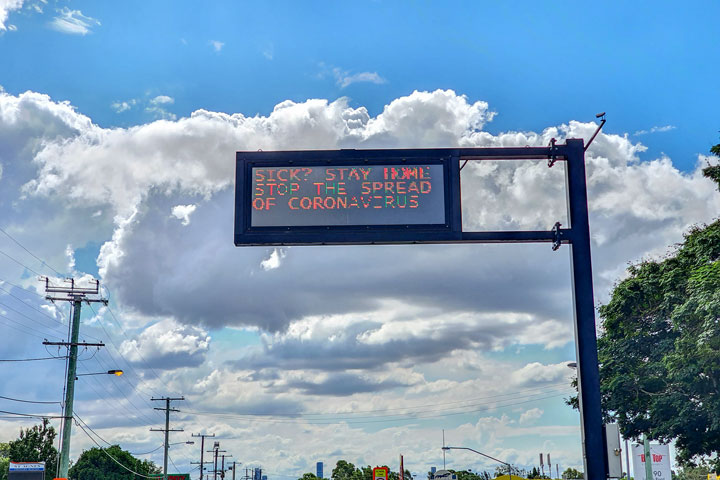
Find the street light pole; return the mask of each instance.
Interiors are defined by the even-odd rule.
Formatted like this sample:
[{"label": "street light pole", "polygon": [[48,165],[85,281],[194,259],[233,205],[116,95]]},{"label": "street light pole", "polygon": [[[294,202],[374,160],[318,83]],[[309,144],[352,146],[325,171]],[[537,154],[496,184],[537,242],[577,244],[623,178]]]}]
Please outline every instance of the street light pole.
[{"label": "street light pole", "polygon": [[512,466],[508,463],[486,454],[473,449],[468,447],[459,447],[445,446],[441,449],[445,451],[448,450],[468,450],[485,457],[507,466],[508,468],[508,474],[511,480],[512,480]]}]

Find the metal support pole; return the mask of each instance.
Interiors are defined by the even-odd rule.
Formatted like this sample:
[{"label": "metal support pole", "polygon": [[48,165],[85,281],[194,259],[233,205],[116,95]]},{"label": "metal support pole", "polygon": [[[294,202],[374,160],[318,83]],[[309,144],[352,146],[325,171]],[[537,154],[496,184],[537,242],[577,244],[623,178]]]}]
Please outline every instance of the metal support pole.
[{"label": "metal support pole", "polygon": [[66,384],[65,401],[65,412],[63,422],[62,442],[60,460],[60,478],[68,478],[69,464],[70,442],[73,413],[74,385],[76,376],[77,360],[77,346],[79,334],[81,307],[81,301],[77,299],[73,301],[73,314],[71,330],[70,347]]},{"label": "metal support pole", "polygon": [[585,480],[605,480],[607,468],[602,430],[602,417],[593,290],[592,270],[584,151],[582,139],[568,139],[566,149],[567,156],[566,169],[566,176],[569,216],[571,227],[571,266],[573,290],[575,326],[575,335],[577,350],[578,395],[582,434]]},{"label": "metal support pole", "polygon": [[643,440],[644,445],[645,465],[645,470],[646,480],[654,480],[653,472],[652,463],[652,458],[649,439],[645,434]]},{"label": "metal support pole", "polygon": [[629,480],[630,478],[630,468],[629,451],[629,447],[627,437],[625,440],[625,445],[626,465],[626,479]]},{"label": "metal support pole", "polygon": [[201,436],[201,447],[200,468],[200,480],[203,480],[204,468],[204,440],[205,436]]}]

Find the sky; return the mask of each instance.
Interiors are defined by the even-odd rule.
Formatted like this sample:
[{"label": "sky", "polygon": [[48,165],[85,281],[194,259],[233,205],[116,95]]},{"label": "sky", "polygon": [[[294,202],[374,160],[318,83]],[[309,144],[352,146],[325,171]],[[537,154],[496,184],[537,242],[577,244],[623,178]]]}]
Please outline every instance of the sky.
[{"label": "sky", "polygon": [[[590,138],[597,127],[596,113],[607,112],[607,123],[586,154],[596,305],[604,303],[630,263],[666,255],[691,227],[717,219],[720,193],[700,172],[718,138],[720,36],[714,23],[720,11],[718,2],[610,2],[581,6],[575,3],[422,1],[294,2],[121,2],[0,0],[0,330],[5,338],[2,360],[41,358],[63,354],[41,342],[67,339],[68,303],[45,301],[43,275],[59,286],[68,277],[100,280],[107,304],[84,305],[80,338],[107,346],[80,352],[79,373],[124,369],[124,376],[79,376],[74,410],[86,428],[73,427],[71,458],[92,446],[114,444],[162,465],[162,416],[152,398],[185,396],[174,405],[170,453],[171,470],[197,473],[200,444],[188,445],[192,434],[211,433],[242,467],[262,467],[271,479],[298,478],[324,461],[326,477],[338,460],[397,468],[398,456],[404,454],[406,468],[422,479],[431,466],[493,471],[496,464],[469,452],[442,453],[442,443],[473,448],[522,467],[537,466],[539,453],[549,453],[560,469],[582,466],[578,413],[566,405],[575,355],[568,247],[553,252],[548,245],[430,245],[301,247],[234,247],[233,241],[235,151],[360,148],[398,148],[548,145],[550,139]],[[529,162],[471,162],[462,172],[463,223],[468,230],[548,229],[557,221],[567,224],[563,165]],[[52,360],[0,363],[1,396],[38,402],[62,401],[64,363]],[[60,405],[0,400],[0,411],[60,416]],[[6,413],[0,419],[0,441],[7,441],[38,420]]]}]

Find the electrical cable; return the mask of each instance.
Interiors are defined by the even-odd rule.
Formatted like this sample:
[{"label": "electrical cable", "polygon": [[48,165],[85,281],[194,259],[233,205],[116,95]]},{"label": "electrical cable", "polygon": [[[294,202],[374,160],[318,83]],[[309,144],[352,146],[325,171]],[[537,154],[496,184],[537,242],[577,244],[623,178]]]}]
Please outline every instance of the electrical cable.
[{"label": "electrical cable", "polygon": [[41,334],[42,336],[37,335],[23,330],[19,327],[15,327],[7,324],[5,325],[15,329],[27,334],[44,340],[48,337],[60,340],[62,340],[62,338],[56,335],[51,335],[46,332],[41,331],[17,321],[1,313],[0,312],[0,316],[10,321],[19,325],[23,328]]},{"label": "electrical cable", "polygon": [[53,356],[50,357],[35,358],[23,359],[0,359],[0,362],[20,362],[33,361],[37,361],[55,359],[64,359],[68,357],[63,356],[59,357]]},{"label": "electrical cable", "polygon": [[95,445],[117,464],[124,469],[135,475],[144,478],[151,479],[155,479],[158,477],[154,476],[153,477],[141,474],[132,470],[124,465],[107,452],[104,448],[99,445],[92,436],[88,434],[84,427],[78,423],[78,425],[83,432],[92,440]]},{"label": "electrical cable", "polygon": [[167,456],[176,472],[179,472],[179,470],[174,463],[169,453],[169,451],[167,455]]},{"label": "electrical cable", "polygon": [[[47,328],[54,332],[57,327],[48,325],[40,322],[37,320],[6,304],[0,301],[0,306],[5,307],[19,315],[45,328]],[[59,324],[64,327],[64,324]]]},{"label": "electrical cable", "polygon": [[[146,422],[150,423],[154,423],[158,419],[154,419],[145,414],[131,399],[129,395],[122,390],[120,388],[115,382],[111,382],[117,392],[124,397],[127,401],[138,413],[132,415],[138,415]],[[101,369],[107,371],[112,370],[107,365],[102,363],[99,358],[96,358],[96,362],[100,365]],[[103,387],[109,395],[113,396],[110,392],[108,388],[103,385]],[[127,411],[132,414],[129,409],[121,403],[119,404]],[[120,378],[124,378],[126,374],[123,374]],[[153,408],[152,405],[148,404],[149,408]],[[125,380],[129,383],[129,381],[126,377]],[[132,388],[132,384],[129,384],[131,388]]]},{"label": "electrical cable", "polygon": [[[132,365],[122,353],[112,338],[112,337],[105,328],[103,322],[102,322],[92,306],[90,306],[91,309],[95,314],[99,324],[103,331],[107,335],[108,339],[116,352],[125,362],[129,368],[133,371],[141,383],[146,383],[152,392],[155,396],[161,397],[163,396],[153,389],[152,386],[143,381],[141,377]],[[134,345],[127,336],[117,320],[114,316],[113,317],[118,325],[121,329],[127,340]],[[107,352],[113,361],[116,362],[110,353],[108,348]],[[107,310],[112,314],[109,308]]]},{"label": "electrical cable", "polygon": [[[122,402],[117,402],[117,404],[129,414],[129,418],[135,418],[137,421],[137,425],[144,426],[148,423],[152,423],[155,421],[140,413],[140,415],[134,413],[127,408]],[[100,385],[102,385],[96,377],[92,376],[91,381],[88,385],[96,394],[100,399],[104,400],[107,404],[111,404],[116,403],[112,400],[98,391],[92,384],[93,381]],[[113,395],[103,386],[110,397]],[[138,412],[140,411],[135,407]]]},{"label": "electrical cable", "polygon": [[[10,291],[0,286],[0,290],[5,292],[12,297],[20,301],[24,304],[36,311],[42,315],[63,326],[66,326],[66,323],[58,321],[58,320],[39,309],[34,306],[33,304],[29,303],[25,300],[15,295]],[[57,310],[60,312],[62,310]]]},{"label": "electrical cable", "polygon": [[[375,418],[413,415],[438,411],[446,411],[470,408],[468,407],[482,406],[494,403],[497,401],[473,403],[469,403],[478,400],[487,400],[496,399],[509,396],[513,398],[498,401],[505,401],[531,397],[548,393],[555,393],[558,389],[564,390],[569,386],[564,383],[557,383],[523,390],[509,393],[480,397],[471,398],[466,400],[449,402],[382,409],[357,411],[322,413],[305,413],[301,412],[289,413],[274,413],[270,414],[262,413],[240,413],[235,415],[266,417],[299,417],[318,416],[335,417],[331,419],[337,420],[367,418]],[[375,415],[363,417],[355,416],[364,413],[370,413],[396,411],[401,410],[406,412],[400,413],[384,415]],[[467,405],[458,405],[453,407],[428,410],[413,411],[413,409],[432,407],[440,407],[459,403],[463,403]],[[198,412],[196,413],[209,414],[220,413],[222,412]],[[346,418],[339,415],[351,415]],[[318,418],[315,420],[326,420],[328,419]],[[193,410],[185,410],[189,412]]]},{"label": "electrical cable", "polygon": [[[141,418],[136,414],[132,412],[126,407],[122,403],[118,403],[119,406],[125,410],[129,414],[127,419],[133,418],[138,420],[138,425],[145,426],[146,424],[146,420]],[[103,394],[98,391],[92,383],[88,383],[88,387],[93,391],[94,391],[98,398],[102,400],[108,404],[113,404],[114,402],[109,398]],[[92,380],[97,381],[93,376]]]},{"label": "electrical cable", "polygon": [[112,446],[112,444],[103,438],[83,421],[77,414],[76,412],[73,412],[73,415],[76,420],[80,422],[92,432],[96,437],[109,446]]},{"label": "electrical cable", "polygon": [[36,275],[39,276],[43,276],[43,275],[19,261],[8,254],[0,250],[0,253],[14,262],[26,269],[32,272]]},{"label": "electrical cable", "polygon": [[43,260],[35,255],[17,240],[13,237],[6,231],[0,227],[0,231],[4,234],[24,250],[33,257],[37,260],[41,262],[42,265],[46,266],[55,272],[58,276],[62,277],[64,275]]},{"label": "electrical cable", "polygon": [[125,337],[127,341],[131,343],[137,352],[143,362],[147,368],[151,371],[158,381],[164,385],[170,392],[171,390],[170,388],[161,378],[149,364],[140,351],[135,343],[130,340],[121,325],[117,318],[113,312],[108,305],[107,309]]},{"label": "electrical cable", "polygon": [[18,399],[9,397],[1,396],[0,395],[0,399],[25,403],[42,404],[61,404],[61,402],[51,401],[34,401]]},{"label": "electrical cable", "polygon": [[225,413],[197,412],[185,410],[179,411],[188,415],[203,416],[216,416],[224,418],[243,420],[254,422],[278,423],[287,423],[296,424],[304,421],[308,424],[313,425],[354,424],[387,423],[401,421],[412,421],[460,415],[463,415],[523,404],[532,403],[543,400],[564,396],[567,393],[561,393],[518,402],[514,402],[501,405],[489,405],[485,407],[471,410],[432,415],[419,416],[414,415],[394,415],[400,418],[390,419],[355,421],[340,420],[342,421],[328,421],[333,419],[312,420],[304,419],[303,418],[294,420],[289,419],[285,420],[268,419]]},{"label": "electrical cable", "polygon": [[41,418],[45,419],[56,418],[64,418],[63,416],[49,415],[28,414],[8,411],[0,410],[0,413],[4,414],[20,416],[24,417]]},{"label": "electrical cable", "polygon": [[[141,395],[142,392],[149,397],[152,397],[153,395],[143,392],[135,385],[131,383],[129,376],[123,375],[122,377],[123,381],[127,382],[131,389],[150,409],[150,410],[154,412],[154,407],[146,398]],[[112,368],[109,367],[100,360],[100,358],[96,359],[97,363],[101,365],[104,370],[109,370],[113,368],[117,368],[116,365],[119,365],[112,356],[108,350],[107,352],[114,364]],[[127,394],[123,393],[123,394],[134,407],[139,411],[141,410],[132,402]],[[137,371],[133,368],[131,373],[127,375],[135,374],[139,378]],[[132,367],[125,357],[122,357],[125,362],[128,366],[132,368]],[[113,345],[117,352],[117,347]],[[159,412],[158,415],[162,415]]]},{"label": "electrical cable", "polygon": [[37,296],[43,298],[45,298],[45,296],[16,284],[6,280],[2,279],[0,279],[0,284],[2,284],[6,283],[16,288]]},{"label": "electrical cable", "polygon": [[147,455],[153,453],[161,448],[162,448],[165,446],[161,444],[161,445],[150,451],[141,453],[132,453],[130,454],[134,456],[138,456]]}]

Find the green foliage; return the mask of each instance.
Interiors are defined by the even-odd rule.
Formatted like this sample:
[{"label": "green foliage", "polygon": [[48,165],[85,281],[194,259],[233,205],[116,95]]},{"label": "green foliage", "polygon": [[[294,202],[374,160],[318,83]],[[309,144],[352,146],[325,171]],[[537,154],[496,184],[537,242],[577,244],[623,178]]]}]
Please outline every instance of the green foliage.
[{"label": "green foliage", "polygon": [[714,145],[716,146],[711,147],[711,153],[719,157],[720,157],[720,144]]},{"label": "green foliage", "polygon": [[483,472],[479,473],[463,470],[458,471],[450,470],[452,472],[456,474],[458,480],[490,480],[490,476],[487,472]]},{"label": "green foliage", "polygon": [[302,477],[297,480],[318,480],[319,477],[312,473],[304,473]]},{"label": "green foliage", "polygon": [[[703,174],[704,176],[713,180],[717,183],[720,190],[720,165],[707,165],[709,166],[703,169]],[[711,153],[719,157],[720,157],[720,143],[710,148]]]},{"label": "green foliage", "polygon": [[565,479],[580,479],[584,477],[583,472],[581,472],[576,469],[572,468],[567,468],[562,474],[562,478]]},{"label": "green foliage", "polygon": [[525,470],[521,470],[515,466],[501,465],[496,467],[494,476],[497,477],[503,475],[507,475],[509,474],[526,477],[530,473]]},{"label": "green foliage", "polygon": [[679,464],[688,466],[703,456],[714,457],[714,462],[719,468],[720,432],[720,320],[720,221],[703,228],[693,228],[675,254],[660,261],[646,261],[629,268],[629,277],[617,285],[608,304],[599,308],[604,332],[598,342],[603,410],[619,422],[623,436],[637,439],[643,434],[664,442],[675,440]]},{"label": "green foliage", "polygon": [[548,479],[551,478],[547,475],[542,474],[540,470],[536,467],[533,467],[531,471],[527,474],[527,479]]},{"label": "green foliage", "polygon": [[9,472],[9,461],[10,461],[8,456],[9,452],[9,444],[5,443],[0,443],[0,480],[7,480]]},{"label": "green foliage", "polygon": [[684,467],[675,472],[672,472],[672,480],[706,480],[709,473],[711,473],[710,468],[706,465],[700,465],[702,466]]},{"label": "green foliage", "polygon": [[[359,469],[353,464],[344,460],[340,460],[336,463],[336,467],[332,471],[331,476],[332,480],[372,480],[372,467],[368,465]],[[399,474],[385,466],[389,469],[388,480],[399,480]],[[404,473],[404,480],[412,480],[412,474],[406,469]]]},{"label": "green foliage", "polygon": [[143,480],[143,478],[134,474],[123,468],[110,457],[111,456],[127,468],[142,475],[146,475],[162,473],[161,469],[152,462],[135,458],[128,452],[121,449],[117,444],[104,449],[94,448],[83,452],[76,462],[69,470],[69,479],[74,480],[93,480],[97,479],[112,480]]},{"label": "green foliage", "polygon": [[53,445],[56,435],[55,429],[50,425],[48,419],[43,419],[42,424],[34,426],[25,430],[21,429],[19,439],[7,443],[7,457],[9,461],[18,462],[45,462],[45,479],[50,480],[55,479],[58,457],[57,449]]}]

